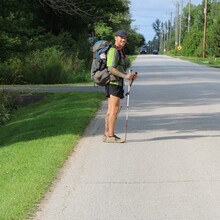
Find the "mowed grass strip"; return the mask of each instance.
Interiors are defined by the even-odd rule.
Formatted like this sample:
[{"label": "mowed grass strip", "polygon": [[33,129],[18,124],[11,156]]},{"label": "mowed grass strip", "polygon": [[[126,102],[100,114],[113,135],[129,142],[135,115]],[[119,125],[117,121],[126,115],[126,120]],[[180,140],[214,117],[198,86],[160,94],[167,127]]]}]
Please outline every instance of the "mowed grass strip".
[{"label": "mowed grass strip", "polygon": [[8,220],[15,219],[27,219],[35,210],[37,205],[55,178],[58,170],[64,163],[67,158],[71,153],[74,147],[100,106],[101,102],[104,98],[103,93],[72,92],[74,93],[59,93],[49,94],[47,99],[19,110],[16,114],[16,117],[7,124],[0,128],[0,219]]},{"label": "mowed grass strip", "polygon": [[187,61],[193,62],[199,64],[203,64],[207,66],[218,68],[220,68],[220,59],[219,57],[217,58],[210,57],[208,58],[192,57],[182,56],[176,58],[180,58],[184,60],[189,60]]}]

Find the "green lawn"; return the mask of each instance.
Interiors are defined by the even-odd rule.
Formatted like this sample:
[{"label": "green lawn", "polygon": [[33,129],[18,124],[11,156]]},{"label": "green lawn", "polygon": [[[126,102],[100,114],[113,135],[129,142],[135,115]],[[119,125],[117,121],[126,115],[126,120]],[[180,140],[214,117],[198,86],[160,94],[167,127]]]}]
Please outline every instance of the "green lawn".
[{"label": "green lawn", "polygon": [[62,167],[67,158],[71,153],[90,121],[94,116],[105,96],[101,93],[91,93],[74,92],[70,93],[59,93],[49,94],[47,99],[24,108],[17,111],[15,118],[5,125],[0,128],[0,215],[0,219],[4,220],[21,219],[27,219],[35,210],[37,205],[55,178],[59,168]]},{"label": "green lawn", "polygon": [[211,58],[213,57],[206,58],[192,57],[178,56],[178,58],[185,60],[186,60],[199,64],[201,64],[217,68],[220,68],[220,60],[219,56],[218,58]]}]

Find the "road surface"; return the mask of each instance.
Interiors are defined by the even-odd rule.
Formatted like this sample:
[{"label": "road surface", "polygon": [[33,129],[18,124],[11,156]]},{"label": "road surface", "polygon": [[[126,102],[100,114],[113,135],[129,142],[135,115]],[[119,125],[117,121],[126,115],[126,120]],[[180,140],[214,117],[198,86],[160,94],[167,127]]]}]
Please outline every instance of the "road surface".
[{"label": "road surface", "polygon": [[[102,142],[103,124],[106,108],[105,102],[72,155],[69,159],[52,188],[40,205],[39,210],[36,214],[34,220],[167,220],[220,220],[220,70],[199,65],[166,56],[154,55],[139,55],[131,68],[139,73],[139,79],[132,85],[130,97],[128,131],[127,144],[110,144]],[[123,107],[118,118],[117,135],[124,137],[125,125],[126,99],[122,103]]]}]

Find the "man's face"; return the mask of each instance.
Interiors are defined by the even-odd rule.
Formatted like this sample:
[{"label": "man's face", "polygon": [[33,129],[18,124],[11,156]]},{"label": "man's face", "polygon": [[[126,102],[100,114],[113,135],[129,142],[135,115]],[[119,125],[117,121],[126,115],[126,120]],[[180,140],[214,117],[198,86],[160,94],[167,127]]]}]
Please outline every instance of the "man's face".
[{"label": "man's face", "polygon": [[125,45],[127,41],[127,37],[117,36],[115,36],[115,45],[120,48],[123,48]]}]

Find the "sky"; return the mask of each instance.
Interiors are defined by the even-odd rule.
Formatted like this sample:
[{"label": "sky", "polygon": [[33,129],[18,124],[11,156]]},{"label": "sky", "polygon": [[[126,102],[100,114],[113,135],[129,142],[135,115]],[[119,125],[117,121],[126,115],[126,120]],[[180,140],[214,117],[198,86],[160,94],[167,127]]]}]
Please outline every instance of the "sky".
[{"label": "sky", "polygon": [[[130,12],[134,21],[132,23],[132,28],[137,28],[137,32],[141,34],[145,37],[146,42],[150,41],[148,40],[153,40],[155,33],[155,32],[152,27],[152,25],[155,21],[157,18],[162,21],[166,21],[171,20],[171,13],[172,15],[172,21],[174,17],[176,9],[175,8],[177,0],[130,0],[131,3],[130,8]],[[202,0],[191,0],[191,3],[195,5],[202,4]],[[183,0],[183,4],[183,7],[190,1],[188,0]],[[182,0],[178,0],[180,4]]]}]

